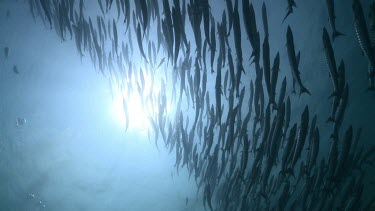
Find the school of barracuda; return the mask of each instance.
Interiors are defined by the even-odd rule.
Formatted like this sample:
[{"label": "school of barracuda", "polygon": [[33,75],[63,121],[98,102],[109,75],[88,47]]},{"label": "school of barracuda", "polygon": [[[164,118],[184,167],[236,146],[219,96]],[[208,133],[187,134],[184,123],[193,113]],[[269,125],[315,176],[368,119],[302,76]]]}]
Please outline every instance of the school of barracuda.
[{"label": "school of barracuda", "polygon": [[[130,93],[135,92],[141,96],[143,109],[150,123],[149,136],[159,149],[161,138],[163,146],[175,155],[175,169],[187,168],[202,193],[204,207],[209,210],[374,210],[374,200],[363,203],[364,178],[375,157],[375,146],[367,149],[357,147],[362,131],[354,125],[343,129],[342,125],[350,96],[350,88],[345,77],[345,64],[343,60],[336,60],[335,53],[332,43],[337,39],[344,39],[346,35],[336,28],[334,0],[325,0],[330,28],[323,28],[321,42],[327,67],[327,71],[332,83],[332,92],[329,99],[332,103],[330,116],[320,116],[332,124],[331,137],[321,137],[317,120],[318,116],[311,113],[307,104],[302,113],[293,113],[291,99],[313,95],[305,85],[303,72],[300,68],[300,54],[293,31],[298,29],[286,23],[297,7],[295,0],[284,1],[287,11],[283,21],[285,28],[285,49],[289,61],[280,61],[279,52],[273,52],[269,42],[270,37],[266,4],[262,3],[262,11],[255,11],[252,3],[248,0],[219,0],[225,7],[220,18],[215,18],[212,14],[216,1],[202,0],[159,0],[97,0],[99,15],[85,15],[86,7],[83,0],[28,0],[32,17],[43,22],[48,29],[54,29],[62,41],[74,40],[80,57],[88,55],[96,69],[108,78],[111,88],[121,90],[127,129],[130,124],[128,106],[131,101]],[[375,3],[371,3],[369,19],[364,13],[360,0],[352,0],[352,10],[357,42],[368,62],[368,91],[375,90],[374,80],[375,54]],[[280,62],[288,63],[292,78],[280,78]],[[320,139],[331,144],[327,153],[320,152]],[[290,95],[286,92],[287,83],[292,83],[293,91]],[[300,120],[292,125],[290,117],[299,115]],[[243,51],[251,52],[251,59],[243,58]],[[257,26],[256,18],[261,18],[264,27]],[[241,37],[246,37],[248,42],[244,43]],[[10,51],[6,47],[5,56]],[[366,20],[370,23],[368,30]]]}]

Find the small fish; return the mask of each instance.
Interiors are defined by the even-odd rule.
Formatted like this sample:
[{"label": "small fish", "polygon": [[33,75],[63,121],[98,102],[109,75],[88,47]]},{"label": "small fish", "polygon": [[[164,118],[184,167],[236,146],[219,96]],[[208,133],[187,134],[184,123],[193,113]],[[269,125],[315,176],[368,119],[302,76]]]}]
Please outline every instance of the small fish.
[{"label": "small fish", "polygon": [[286,34],[287,40],[287,46],[288,56],[290,67],[292,72],[293,80],[293,89],[294,87],[294,83],[295,85],[296,81],[300,88],[300,95],[304,93],[311,95],[311,94],[307,88],[303,85],[300,77],[299,64],[299,60],[300,54],[296,55],[295,51],[293,34],[291,29],[290,26],[288,26],[287,31],[287,36]]},{"label": "small fish", "polygon": [[331,27],[333,31],[332,35],[332,39],[334,42],[336,37],[337,38],[339,36],[344,36],[346,35],[342,33],[338,31],[337,31],[335,23],[335,19],[336,19],[335,13],[334,0],[326,0],[325,3],[326,3],[327,11],[329,18],[329,20]]},{"label": "small fish", "polygon": [[6,17],[7,19],[10,18],[10,10],[7,10],[6,13]]},{"label": "small fish", "polygon": [[353,137],[353,129],[351,125],[346,131],[345,134],[342,145],[341,146],[341,150],[339,156],[339,161],[338,165],[336,169],[335,176],[337,178],[339,178],[344,175],[342,175],[343,171],[345,171],[345,164],[346,164],[348,160],[347,160],[351,146]]},{"label": "small fish", "polygon": [[270,103],[274,104],[275,106],[276,102],[275,100],[276,92],[276,88],[278,79],[279,69],[280,59],[279,52],[278,52],[275,57],[273,61],[272,72],[270,84],[271,83],[270,95],[269,98]]},{"label": "small fish", "polygon": [[179,12],[179,8],[172,7],[172,16],[174,31],[174,44],[175,46],[173,64],[176,64],[177,62],[178,57],[180,49],[181,41],[181,15]]},{"label": "small fish", "polygon": [[267,11],[266,7],[265,2],[263,2],[262,7],[262,15],[263,25],[264,29],[265,37],[268,37],[269,36],[268,25],[267,15]]},{"label": "small fish", "polygon": [[281,84],[280,92],[278,101],[277,106],[275,105],[274,104],[274,109],[280,110],[278,108],[278,106],[280,106],[284,101],[284,100],[286,93],[286,78],[285,76]]},{"label": "small fish", "polygon": [[243,59],[242,55],[241,38],[241,30],[240,23],[239,14],[238,10],[234,10],[233,17],[233,22],[234,38],[235,46],[237,57],[237,61],[242,64]]},{"label": "small fish", "polygon": [[230,32],[232,28],[233,24],[233,9],[234,11],[233,7],[232,0],[225,0],[226,2],[228,16],[229,22],[228,36],[230,35]]},{"label": "small fish", "polygon": [[330,96],[334,95],[338,95],[340,93],[339,88],[338,82],[339,76],[338,76],[336,63],[334,53],[328,34],[327,30],[324,27],[323,29],[323,43],[324,47],[325,55],[326,62],[330,77],[332,81],[334,89],[334,93]]},{"label": "small fish", "polygon": [[255,63],[257,65],[259,64],[260,54],[260,40],[259,33],[257,30],[257,28],[255,14],[253,5],[249,3],[249,0],[243,0],[242,5],[243,3],[243,18],[244,24],[248,38],[253,49],[253,51],[250,58],[254,57],[252,63]]},{"label": "small fish", "polygon": [[50,4],[49,1],[45,0],[40,0],[40,2],[44,11],[45,14],[47,18],[50,25],[51,30],[52,28],[52,20],[50,8]]},{"label": "small fish", "polygon": [[137,38],[139,49],[141,53],[141,54],[145,60],[146,62],[147,63],[148,63],[147,58],[145,55],[145,53],[143,47],[142,38],[140,25],[138,22],[137,29]]},{"label": "small fish", "polygon": [[268,38],[268,36],[265,36],[263,44],[263,65],[264,79],[266,87],[267,92],[270,97],[271,95],[271,82],[270,57],[270,48]]},{"label": "small fish", "polygon": [[346,81],[345,69],[345,65],[343,61],[344,60],[341,60],[338,68],[338,87],[339,85],[340,95],[341,95],[344,90],[345,85]]},{"label": "small fish", "polygon": [[282,22],[283,24],[284,22],[289,15],[293,13],[293,7],[297,7],[295,1],[293,0],[287,0],[288,2],[287,13]]},{"label": "small fish", "polygon": [[289,97],[288,95],[286,102],[285,118],[284,131],[284,135],[283,133],[284,139],[289,128],[290,121],[291,115],[291,102]]},{"label": "small fish", "polygon": [[26,119],[24,118],[18,117],[16,120],[16,126],[18,127],[23,125],[26,124]]},{"label": "small fish", "polygon": [[117,20],[119,20],[120,14],[120,5],[121,7],[119,0],[116,0],[116,4],[117,14]]},{"label": "small fish", "polygon": [[228,64],[229,68],[227,69],[229,69],[231,85],[231,90],[234,90],[236,87],[236,80],[235,71],[232,55],[231,56],[231,51],[228,51]]},{"label": "small fish", "polygon": [[222,58],[220,54],[218,60],[217,65],[217,72],[216,70],[217,76],[216,74],[215,92],[216,101],[217,117],[219,119],[217,119],[219,126],[221,123],[221,116],[222,112],[221,107],[221,97],[222,93],[221,76],[221,60]]},{"label": "small fish", "polygon": [[211,34],[210,38],[211,42],[210,48],[211,52],[211,61],[210,59],[211,63],[210,63],[211,65],[211,70],[213,69],[213,65],[215,57],[216,49],[216,38],[215,21],[213,17],[211,15]]},{"label": "small fish", "polygon": [[112,23],[113,28],[114,42],[115,47],[116,55],[118,54],[118,38],[117,29],[115,21],[115,19],[113,19],[113,25]]},{"label": "small fish", "polygon": [[313,132],[312,138],[312,142],[310,148],[310,156],[309,161],[307,165],[308,165],[308,170],[312,170],[312,169],[316,163],[316,161],[319,151],[319,147],[320,137],[319,130],[316,126],[315,131],[311,131]]},{"label": "small fish", "polygon": [[19,74],[19,73],[18,69],[16,65],[13,66],[13,71],[15,74]]},{"label": "small fish", "polygon": [[161,66],[165,61],[165,57],[163,57],[158,65],[156,69],[159,69]]},{"label": "small fish", "polygon": [[333,133],[331,137],[335,139],[337,139],[339,130],[343,121],[344,116],[348,102],[349,88],[347,84],[346,84],[338,107],[337,110],[335,118],[334,116],[334,120],[335,126],[334,124],[334,129]]},{"label": "small fish", "polygon": [[98,3],[101,11],[104,17],[105,14],[102,2],[102,0],[98,0]]},{"label": "small fish", "polygon": [[147,5],[145,0],[141,0],[139,1],[140,3],[142,15],[143,27],[143,31],[145,32],[148,25],[148,10]]},{"label": "small fish", "polygon": [[210,39],[210,35],[209,31],[210,27],[209,28],[210,20],[210,8],[208,2],[208,0],[204,0],[203,2],[202,0],[202,7],[203,19],[204,27],[205,39],[210,47],[211,44]]},{"label": "small fish", "polygon": [[125,34],[128,30],[130,25],[131,20],[130,22],[131,17],[130,19],[131,15],[130,8],[130,2],[129,0],[125,0],[124,5],[125,5],[124,24],[126,21],[126,25]]},{"label": "small fish", "polygon": [[4,55],[5,59],[7,59],[9,55],[9,47],[4,47]]},{"label": "small fish", "polygon": [[359,0],[353,0],[352,7],[354,15],[354,25],[356,32],[357,38],[361,48],[364,54],[367,58],[369,62],[368,76],[371,82],[369,87],[367,88],[370,90],[375,90],[374,83],[373,85],[373,80],[375,76],[374,70],[375,66],[375,54],[374,49],[371,43],[370,37],[364,15],[362,6]]},{"label": "small fish", "polygon": [[293,169],[295,165],[301,156],[302,151],[304,147],[305,142],[308,131],[309,117],[309,111],[308,106],[306,106],[301,117],[301,124],[297,134],[297,138],[294,146],[294,150],[293,157],[290,169],[290,173],[293,175],[294,175]]},{"label": "small fish", "polygon": [[288,139],[284,149],[282,158],[281,163],[281,169],[280,174],[285,175],[287,168],[288,161],[290,161],[290,163],[293,156],[293,145],[295,142],[296,135],[297,129],[297,123],[295,123],[291,129],[290,128]]}]

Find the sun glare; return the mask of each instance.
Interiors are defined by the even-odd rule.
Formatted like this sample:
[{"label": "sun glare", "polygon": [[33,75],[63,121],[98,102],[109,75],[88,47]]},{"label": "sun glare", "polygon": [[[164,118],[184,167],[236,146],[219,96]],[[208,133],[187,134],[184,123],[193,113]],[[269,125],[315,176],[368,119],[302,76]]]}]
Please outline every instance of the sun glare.
[{"label": "sun glare", "polygon": [[146,113],[143,109],[141,97],[140,98],[139,94],[134,92],[129,97],[129,99],[127,103],[128,111],[128,116],[126,116],[126,114],[124,110],[123,102],[123,98],[121,94],[122,93],[116,93],[114,97],[113,104],[113,114],[116,121],[125,129],[127,126],[127,117],[128,119],[128,129],[132,130],[133,129],[142,130],[147,130],[148,126],[148,119]]},{"label": "sun glare", "polygon": [[[122,128],[130,130],[136,130],[141,133],[146,134],[149,129],[152,130],[151,124],[149,120],[149,114],[155,117],[159,110],[158,105],[158,101],[157,97],[161,89],[160,81],[156,79],[153,81],[150,75],[146,74],[143,74],[143,79],[141,80],[137,80],[138,75],[136,73],[131,79],[132,87],[137,87],[137,85],[143,88],[135,88],[128,90],[128,86],[121,90],[119,89],[112,89],[113,97],[112,110],[112,114],[115,120]],[[171,107],[168,101],[163,114],[167,114],[170,110]],[[139,84],[144,79],[144,85]],[[123,100],[125,100],[125,106],[123,101]]]}]

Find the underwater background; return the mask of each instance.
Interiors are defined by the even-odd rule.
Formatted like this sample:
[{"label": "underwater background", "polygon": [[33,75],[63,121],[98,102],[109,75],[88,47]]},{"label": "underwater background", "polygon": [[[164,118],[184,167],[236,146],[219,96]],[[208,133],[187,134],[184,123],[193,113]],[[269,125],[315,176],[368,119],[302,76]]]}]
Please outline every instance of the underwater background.
[{"label": "underwater background", "polygon": [[[159,37],[157,21],[165,20],[164,1],[158,1],[159,19],[150,9],[155,7],[152,0],[145,2],[149,12],[148,16],[141,12],[145,7],[129,0],[131,14],[128,20],[121,7],[122,0],[112,1],[32,0],[20,1],[2,0],[0,4],[0,158],[0,210],[233,210],[374,210],[375,186],[374,174],[375,92],[368,89],[368,66],[371,60],[362,49],[356,31],[353,6],[358,0],[334,1],[336,29],[345,34],[331,41],[338,68],[341,60],[345,61],[345,79],[349,92],[344,117],[337,136],[332,138],[334,123],[325,121],[331,116],[332,84],[326,62],[326,56],[322,38],[323,26],[332,34],[325,0],[297,0],[292,13],[283,21],[290,1],[250,1],[255,13],[260,49],[260,68],[256,70],[256,63],[250,60],[255,49],[249,40],[242,6],[249,1],[233,1],[234,11],[238,11],[240,23],[242,60],[237,53],[238,33],[234,32],[235,24],[227,38],[229,43],[223,43],[216,32],[216,52],[213,69],[210,64],[211,50],[201,54],[197,44],[195,30],[200,30],[202,47],[205,40],[204,21],[194,30],[189,10],[183,25],[190,49],[185,44],[181,35],[179,52],[176,57],[176,39],[171,53],[165,30],[163,39]],[[289,129],[285,127],[284,117],[279,130],[285,130],[284,135],[269,132],[268,147],[280,142],[269,178],[264,173],[273,153],[262,155],[259,176],[254,176],[254,161],[261,148],[269,99],[265,82],[260,76],[264,70],[264,33],[262,15],[262,3],[267,6],[268,36],[271,72],[277,52],[281,56],[275,93],[277,104],[284,76],[286,81],[284,106],[289,96],[291,107]],[[288,137],[293,124],[297,123],[297,136],[304,121],[301,116],[307,105],[309,116],[308,134],[299,159],[289,157],[288,170],[294,169],[294,177],[285,172],[279,174]],[[302,82],[312,95],[300,94],[298,83],[293,94],[293,75],[290,67],[286,35],[288,25],[293,30],[295,50],[301,52],[298,68]],[[77,45],[77,33],[81,19],[79,14],[82,7],[86,21],[91,17],[95,30],[89,29],[93,41],[97,37],[106,61],[100,66],[97,46],[83,48],[83,42]],[[209,0],[210,32],[213,21],[220,26],[223,10],[228,23],[230,14],[225,0]],[[229,50],[233,58],[236,75],[243,72],[236,84],[245,90],[242,103],[236,94],[235,79],[227,79]],[[352,144],[349,150],[353,158],[340,164],[349,126],[353,126]],[[189,4],[196,5],[191,14],[203,12],[204,1],[169,1],[171,8],[179,2],[181,10]],[[319,142],[317,159],[310,169],[300,170],[300,165],[309,164],[311,146],[314,138]],[[360,1],[371,35],[371,1]],[[270,110],[269,128],[279,124],[280,109]],[[333,170],[332,177],[321,175],[322,184],[318,184],[319,170],[326,172],[341,165],[347,170],[338,175],[338,170]],[[220,89],[217,80],[219,54],[227,59],[222,66]],[[220,129],[232,125],[236,134],[231,137],[221,135]],[[259,100],[260,110],[247,103],[259,92],[263,93]],[[229,104],[231,92],[234,96],[238,114],[233,114]],[[103,32],[97,34],[97,17],[104,17]],[[309,130],[315,114],[319,138],[312,137],[316,128]],[[207,75],[207,92],[202,92],[204,71]],[[181,92],[181,73],[187,71],[184,88]],[[139,37],[142,41],[147,60],[140,54]],[[197,117],[199,123],[195,124],[197,105],[201,106],[205,106]],[[246,144],[242,129],[250,142],[250,149],[244,150]],[[332,144],[337,143],[337,154],[332,159]],[[247,125],[241,126],[251,109],[252,114]],[[156,54],[151,47],[155,42],[155,50],[160,42],[161,46]],[[262,90],[254,89],[259,78]],[[217,106],[217,88],[222,99]],[[359,129],[361,133],[354,150],[354,145]],[[68,27],[76,27],[71,37]],[[237,72],[241,60],[244,70]],[[261,134],[260,138],[255,135],[253,127]],[[249,187],[251,196],[243,196]],[[98,1],[105,5],[102,13]],[[115,39],[113,22],[117,26]],[[285,197],[285,187],[291,185]],[[51,25],[48,19],[48,12],[52,17]],[[70,10],[77,11],[71,17]],[[259,139],[258,144],[253,145],[255,139]],[[163,98],[167,104],[162,108]],[[292,139],[297,143],[300,137]],[[233,139],[233,146],[227,144]],[[322,158],[326,164],[321,167]],[[82,57],[78,45],[82,47]],[[67,23],[64,15],[69,16]],[[74,7],[67,6],[72,2]]]}]

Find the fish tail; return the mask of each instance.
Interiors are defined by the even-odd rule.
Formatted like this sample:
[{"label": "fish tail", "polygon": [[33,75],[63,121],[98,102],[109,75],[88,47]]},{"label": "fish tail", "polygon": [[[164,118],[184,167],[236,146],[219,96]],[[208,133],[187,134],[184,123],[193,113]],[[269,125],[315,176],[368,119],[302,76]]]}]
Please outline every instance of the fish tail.
[{"label": "fish tail", "polygon": [[266,201],[268,198],[268,197],[264,190],[262,190],[260,194]]},{"label": "fish tail", "polygon": [[335,29],[332,35],[332,40],[335,41],[335,37],[336,38],[340,36],[347,36],[345,34],[336,30]]},{"label": "fish tail", "polygon": [[292,176],[294,177],[292,178],[296,178],[294,172],[293,168],[291,167],[288,168],[286,173],[287,173]]},{"label": "fish tail", "polygon": [[273,111],[277,111],[278,110],[278,106],[275,102],[273,105]]},{"label": "fish tail", "polygon": [[329,117],[326,121],[327,123],[330,122],[335,122],[334,117]]},{"label": "fish tail", "polygon": [[292,0],[291,6],[294,7],[298,8],[297,7],[297,6],[294,0]]},{"label": "fish tail", "polygon": [[[293,175],[294,178],[294,172],[290,169],[283,169],[285,170],[280,170],[279,175],[279,176],[283,177],[284,180],[287,180],[288,178],[288,174],[291,175]],[[291,172],[293,173],[290,173]]]},{"label": "fish tail", "polygon": [[288,9],[288,11],[282,22],[283,23],[284,23],[286,19],[293,11],[294,10]]},{"label": "fish tail", "polygon": [[337,132],[335,132],[331,134],[330,137],[331,139],[336,140],[338,137]]},{"label": "fish tail", "polygon": [[295,87],[294,89],[293,87],[292,94],[294,94],[295,96],[296,92]]},{"label": "fish tail", "polygon": [[270,105],[274,105],[274,109],[276,105],[277,107],[276,101],[275,103],[275,99],[270,99],[268,104]]},{"label": "fish tail", "polygon": [[306,93],[311,96],[311,94],[307,88],[305,87],[301,87],[300,92],[300,96],[304,93]]}]

